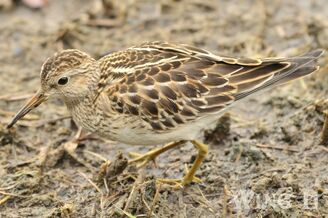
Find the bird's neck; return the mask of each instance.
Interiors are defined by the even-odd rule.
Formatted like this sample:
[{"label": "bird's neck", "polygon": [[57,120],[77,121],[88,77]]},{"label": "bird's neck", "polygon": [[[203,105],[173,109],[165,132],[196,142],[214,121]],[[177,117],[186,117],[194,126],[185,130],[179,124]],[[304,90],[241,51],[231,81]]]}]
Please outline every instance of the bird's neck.
[{"label": "bird's neck", "polygon": [[78,98],[66,100],[64,100],[67,107],[73,119],[77,125],[82,127],[89,131],[93,132],[96,131],[96,127],[99,122],[99,121],[95,119],[95,115],[97,111],[96,105],[93,103],[94,95],[95,94],[90,93],[90,95],[88,95],[83,98]]}]

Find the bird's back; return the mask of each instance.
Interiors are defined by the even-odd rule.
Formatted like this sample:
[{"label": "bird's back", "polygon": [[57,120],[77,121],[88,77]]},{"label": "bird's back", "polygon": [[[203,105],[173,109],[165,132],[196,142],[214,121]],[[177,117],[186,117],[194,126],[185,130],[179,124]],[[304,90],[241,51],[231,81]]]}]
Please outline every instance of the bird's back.
[{"label": "bird's back", "polygon": [[117,77],[104,90],[110,101],[110,109],[116,113],[139,117],[155,132],[163,132],[173,130],[213,114],[217,114],[236,101],[265,88],[281,84],[309,74],[318,69],[314,62],[324,51],[318,50],[293,58],[276,58],[256,59],[236,58],[217,56],[207,51],[184,45],[173,45],[165,43],[149,43],[114,54],[107,59],[111,63],[111,68],[108,73]]}]

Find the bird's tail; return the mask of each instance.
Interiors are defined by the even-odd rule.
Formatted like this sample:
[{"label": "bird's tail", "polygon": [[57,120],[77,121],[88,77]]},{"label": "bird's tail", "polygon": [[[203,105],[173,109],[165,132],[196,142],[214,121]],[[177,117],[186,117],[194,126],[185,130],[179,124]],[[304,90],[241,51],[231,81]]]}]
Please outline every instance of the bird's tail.
[{"label": "bird's tail", "polygon": [[237,99],[240,99],[245,97],[260,90],[262,90],[270,87],[279,85],[284,84],[295,79],[297,79],[310,74],[318,70],[319,66],[316,65],[315,60],[319,58],[324,52],[321,48],[296,57],[288,58],[271,58],[263,59],[263,64],[268,66],[272,65],[273,67],[278,64],[286,64],[287,67],[273,75],[270,79],[263,83],[257,86],[252,89],[242,92],[236,93],[234,97]]}]

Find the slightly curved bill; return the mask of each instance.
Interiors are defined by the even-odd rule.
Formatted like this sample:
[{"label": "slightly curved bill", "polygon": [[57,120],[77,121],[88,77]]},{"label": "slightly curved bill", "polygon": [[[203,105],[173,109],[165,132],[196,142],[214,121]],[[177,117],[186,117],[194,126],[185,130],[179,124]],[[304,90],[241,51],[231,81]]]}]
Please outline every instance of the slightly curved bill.
[{"label": "slightly curved bill", "polygon": [[13,118],[11,122],[7,125],[7,128],[11,128],[18,120],[22,118],[33,109],[40,105],[43,102],[47,100],[48,96],[46,96],[43,92],[39,90],[29,101],[25,104]]}]

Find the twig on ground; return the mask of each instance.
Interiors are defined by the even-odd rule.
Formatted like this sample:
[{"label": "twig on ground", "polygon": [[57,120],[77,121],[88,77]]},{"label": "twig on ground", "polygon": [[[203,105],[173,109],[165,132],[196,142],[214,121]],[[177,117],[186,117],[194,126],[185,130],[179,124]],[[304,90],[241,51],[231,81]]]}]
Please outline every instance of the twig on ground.
[{"label": "twig on ground", "polygon": [[24,198],[28,198],[30,196],[27,196],[16,194],[6,192],[2,191],[0,191],[0,194],[7,196],[16,197]]},{"label": "twig on ground", "polygon": [[8,195],[4,197],[5,198],[0,199],[0,206],[7,202],[7,201],[12,197]]},{"label": "twig on ground", "polygon": [[147,217],[149,217],[150,218],[152,214],[153,215],[157,216],[153,213],[157,200],[158,201],[160,189],[161,189],[161,183],[157,184],[156,185],[156,191],[151,205],[149,209],[149,213],[148,211]]},{"label": "twig on ground", "polygon": [[224,193],[223,200],[223,206],[222,204],[223,209],[222,213],[222,217],[229,217],[228,214],[228,205],[229,199],[230,199],[232,195],[230,190],[229,189],[227,185],[224,185],[224,190],[223,188]]},{"label": "twig on ground", "polygon": [[135,218],[137,217],[133,215],[124,210],[123,210],[117,206],[115,205],[114,204],[115,209],[120,213],[126,214],[125,215],[129,218]]},{"label": "twig on ground", "polygon": [[94,20],[89,20],[86,24],[90,26],[103,27],[117,27],[122,25],[122,21],[121,20],[105,19],[92,19]]},{"label": "twig on ground", "polygon": [[324,146],[320,146],[320,148],[326,152],[328,152],[328,148]]},{"label": "twig on ground", "polygon": [[[39,115],[38,118],[35,117],[34,116],[32,120],[31,117],[32,119],[31,115],[27,114],[27,117],[21,118],[23,119],[18,122],[17,121],[17,125],[27,127],[31,127],[38,128],[43,126],[49,123],[57,122],[58,121],[71,118],[71,116],[65,116],[52,119],[43,120],[39,120]],[[7,119],[3,122],[5,123],[9,123],[11,119]],[[32,115],[35,116],[37,115]],[[1,111],[0,113],[1,115]],[[14,116],[14,113],[13,114]]]},{"label": "twig on ground", "polygon": [[78,171],[80,175],[86,179],[102,196],[103,194],[103,193],[101,189],[90,179],[83,173],[79,171]]},{"label": "twig on ground", "polygon": [[110,161],[106,159],[106,158],[99,154],[88,150],[84,150],[83,152],[91,155],[105,162],[108,162],[108,166],[110,163]]},{"label": "twig on ground", "polygon": [[199,186],[197,186],[197,188],[203,199],[202,201],[203,205],[205,205],[210,211],[210,212],[214,213],[214,209],[211,207],[210,202],[205,196]]},{"label": "twig on ground", "polygon": [[0,97],[0,100],[11,102],[9,101],[17,101],[24,100],[30,98],[35,94],[31,93],[27,93],[29,94],[23,93],[12,93],[8,94],[2,95]]},{"label": "twig on ground", "polygon": [[142,174],[139,174],[139,175],[135,181],[131,190],[129,194],[128,198],[124,207],[123,210],[127,210],[129,207],[136,190],[139,189],[142,184],[143,180],[143,178]]},{"label": "twig on ground", "polygon": [[[30,120],[30,121],[34,120],[38,120],[41,118],[38,115],[34,114],[26,114],[22,119],[27,121]],[[17,112],[7,111],[0,109],[0,115],[9,117],[13,117],[16,113]]]},{"label": "twig on ground", "polygon": [[285,150],[293,152],[299,152],[299,150],[295,148],[290,146],[286,147],[287,146],[281,147],[275,146],[263,144],[256,144],[257,147],[261,148],[265,148],[279,150]]}]

